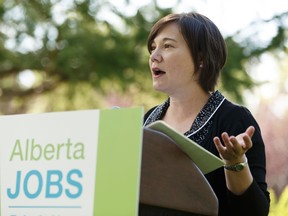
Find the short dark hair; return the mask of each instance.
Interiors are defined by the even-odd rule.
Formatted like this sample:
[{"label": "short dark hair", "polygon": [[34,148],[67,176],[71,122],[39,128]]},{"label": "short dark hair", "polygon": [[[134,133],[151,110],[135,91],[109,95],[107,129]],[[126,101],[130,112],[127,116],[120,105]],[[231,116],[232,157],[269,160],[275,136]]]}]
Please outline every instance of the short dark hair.
[{"label": "short dark hair", "polygon": [[[176,23],[179,27],[182,34],[190,50],[194,63],[195,67],[195,71],[199,72],[199,83],[204,90],[208,92],[210,91],[214,91],[221,71],[225,64],[227,56],[227,50],[225,41],[218,28],[210,19],[205,16],[194,12],[189,13],[170,14],[162,18],[154,24],[149,34],[147,44],[149,53],[151,53],[152,48],[152,44],[159,31],[163,29],[166,25],[172,23]],[[201,70],[200,68],[200,64],[202,64]]]}]

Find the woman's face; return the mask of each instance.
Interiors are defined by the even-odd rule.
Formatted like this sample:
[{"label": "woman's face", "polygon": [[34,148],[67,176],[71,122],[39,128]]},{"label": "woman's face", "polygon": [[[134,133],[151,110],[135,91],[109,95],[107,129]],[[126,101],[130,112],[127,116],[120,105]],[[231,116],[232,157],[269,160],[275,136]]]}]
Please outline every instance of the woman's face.
[{"label": "woman's face", "polygon": [[152,71],[153,85],[154,89],[159,91],[164,92],[171,96],[175,94],[187,94],[187,91],[191,90],[191,86],[197,84],[194,74],[195,69],[193,60],[189,49],[185,40],[182,35],[178,26],[176,23],[171,23],[164,27],[156,36],[151,46],[151,53],[149,61],[150,70]]}]

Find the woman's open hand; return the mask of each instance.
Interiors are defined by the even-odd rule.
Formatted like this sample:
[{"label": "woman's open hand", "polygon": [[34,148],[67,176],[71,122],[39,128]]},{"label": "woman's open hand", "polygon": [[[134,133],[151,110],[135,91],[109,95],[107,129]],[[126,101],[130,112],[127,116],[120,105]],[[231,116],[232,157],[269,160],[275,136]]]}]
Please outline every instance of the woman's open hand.
[{"label": "woman's open hand", "polygon": [[235,137],[236,136],[231,136],[226,132],[222,132],[221,136],[223,143],[221,141],[219,137],[214,137],[213,141],[220,155],[220,156],[224,161],[226,165],[238,163],[244,161],[245,153],[251,148],[253,144],[251,139],[254,133],[255,129],[253,126],[251,126],[247,128],[245,132],[240,134]]}]

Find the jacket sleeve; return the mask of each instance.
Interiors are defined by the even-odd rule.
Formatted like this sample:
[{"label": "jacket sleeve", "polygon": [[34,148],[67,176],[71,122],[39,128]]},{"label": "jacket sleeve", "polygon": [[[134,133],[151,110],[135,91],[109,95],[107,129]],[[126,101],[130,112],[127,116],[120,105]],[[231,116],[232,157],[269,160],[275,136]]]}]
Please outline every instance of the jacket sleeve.
[{"label": "jacket sleeve", "polygon": [[270,203],[269,194],[267,191],[261,189],[257,183],[254,178],[252,183],[245,193],[239,196],[235,195],[229,191],[228,192],[228,201],[230,205],[231,212],[236,212],[232,215],[239,216],[267,216],[269,213],[269,207]]},{"label": "jacket sleeve", "polygon": [[227,128],[227,132],[231,135],[237,135],[243,132],[251,125],[255,126],[255,131],[252,139],[253,145],[251,149],[246,152],[246,156],[248,160],[249,167],[251,171],[253,177],[253,181],[249,188],[247,189],[245,193],[239,196],[235,195],[230,191],[228,189],[227,196],[228,202],[231,212],[235,213],[232,215],[259,216],[267,216],[269,213],[270,200],[269,193],[267,190],[266,175],[266,164],[265,147],[259,126],[255,119],[247,108],[243,107],[238,107],[237,115],[234,115],[235,119],[231,121],[231,125]]}]

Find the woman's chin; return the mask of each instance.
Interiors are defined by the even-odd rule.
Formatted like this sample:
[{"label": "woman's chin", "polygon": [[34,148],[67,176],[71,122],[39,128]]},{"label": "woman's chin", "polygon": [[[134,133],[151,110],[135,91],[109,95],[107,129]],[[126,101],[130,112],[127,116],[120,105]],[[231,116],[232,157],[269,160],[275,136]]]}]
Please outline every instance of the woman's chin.
[{"label": "woman's chin", "polygon": [[166,92],[164,87],[156,84],[153,84],[153,87],[155,91],[157,91],[165,93]]}]

